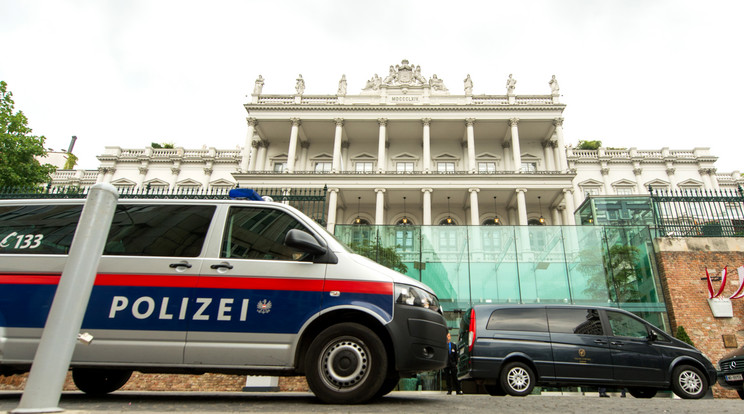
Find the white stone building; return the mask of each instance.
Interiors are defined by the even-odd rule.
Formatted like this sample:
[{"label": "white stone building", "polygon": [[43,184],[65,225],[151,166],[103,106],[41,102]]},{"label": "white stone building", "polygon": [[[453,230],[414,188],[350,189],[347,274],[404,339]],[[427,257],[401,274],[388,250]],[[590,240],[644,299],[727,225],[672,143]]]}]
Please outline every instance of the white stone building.
[{"label": "white stone building", "polygon": [[347,94],[346,77],[342,76],[335,95],[305,95],[303,77],[298,77],[294,94],[262,95],[263,77],[258,77],[250,103],[245,104],[248,131],[242,148],[231,150],[207,149],[125,149],[107,146],[98,171],[59,171],[54,178],[54,185],[86,185],[108,181],[119,187],[138,188],[143,187],[205,189],[233,187],[318,188],[329,187],[327,224],[331,232],[336,224],[352,224],[358,220],[371,224],[398,224],[404,219],[415,225],[436,225],[450,222],[460,225],[492,224],[496,215],[503,225],[545,224],[552,225],[575,225],[573,212],[588,194],[616,195],[647,194],[649,186],[676,189],[704,189],[735,188],[743,182],[738,172],[717,175],[714,165],[717,158],[706,147],[687,150],[661,150],[618,149],[578,150],[566,145],[563,130],[565,104],[560,103],[560,91],[555,76],[546,85],[547,94],[517,95],[516,81],[510,74],[502,94],[473,94],[473,82],[468,74],[465,80],[447,83],[463,85],[459,92],[451,92],[435,74],[428,79],[422,75],[421,68],[406,61],[390,66],[387,77],[373,76],[358,95]]}]

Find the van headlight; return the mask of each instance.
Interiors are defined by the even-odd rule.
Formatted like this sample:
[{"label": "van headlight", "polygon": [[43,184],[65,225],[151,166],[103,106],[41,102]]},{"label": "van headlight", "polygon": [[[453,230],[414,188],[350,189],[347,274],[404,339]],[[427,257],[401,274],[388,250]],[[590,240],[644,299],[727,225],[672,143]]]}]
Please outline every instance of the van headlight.
[{"label": "van headlight", "polygon": [[441,313],[439,301],[436,296],[422,289],[410,285],[396,284],[395,287],[395,291],[396,303],[406,305],[422,307]]}]

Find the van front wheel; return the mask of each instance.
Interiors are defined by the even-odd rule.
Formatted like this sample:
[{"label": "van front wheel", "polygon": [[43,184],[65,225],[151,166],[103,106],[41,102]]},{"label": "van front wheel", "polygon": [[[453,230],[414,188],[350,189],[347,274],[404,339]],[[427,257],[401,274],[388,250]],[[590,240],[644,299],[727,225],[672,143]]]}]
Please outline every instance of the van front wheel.
[{"label": "van front wheel", "polygon": [[306,378],[310,389],[318,398],[327,403],[346,404],[361,403],[372,399],[381,388],[388,372],[388,362],[384,345],[375,333],[366,327],[355,323],[342,323],[330,327],[321,332],[312,342],[308,350],[305,365]]},{"label": "van front wheel", "polygon": [[675,394],[684,399],[700,399],[707,393],[708,387],[708,383],[706,378],[699,369],[685,364],[674,369],[672,379],[672,386]]},{"label": "van front wheel", "polygon": [[502,389],[508,394],[514,396],[525,396],[531,393],[535,385],[535,376],[532,370],[527,364],[516,361],[505,365],[501,372],[500,379]]},{"label": "van front wheel", "polygon": [[81,368],[74,368],[72,371],[72,379],[77,388],[89,395],[102,395],[110,393],[119,389],[126,384],[132,374],[132,371],[122,370],[91,369]]}]

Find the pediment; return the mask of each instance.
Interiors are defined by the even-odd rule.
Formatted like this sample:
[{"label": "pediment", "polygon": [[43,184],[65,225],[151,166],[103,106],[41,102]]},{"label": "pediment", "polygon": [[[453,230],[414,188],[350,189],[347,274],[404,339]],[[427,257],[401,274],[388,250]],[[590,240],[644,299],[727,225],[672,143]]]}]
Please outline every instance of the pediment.
[{"label": "pediment", "polygon": [[487,152],[486,152],[476,155],[476,159],[479,160],[500,160],[501,158],[499,155]]},{"label": "pediment", "polygon": [[704,183],[698,180],[692,179],[687,179],[677,184],[678,187],[695,187],[700,188],[698,187],[703,187]]},{"label": "pediment", "polygon": [[235,182],[230,181],[222,178],[218,179],[210,182],[209,185],[215,187],[222,187],[231,186],[231,187],[235,185]]},{"label": "pediment", "polygon": [[524,161],[526,160],[531,161],[537,161],[541,159],[541,158],[529,153],[523,153],[521,156],[521,160]]},{"label": "pediment", "polygon": [[134,186],[137,184],[133,181],[125,178],[119,178],[119,179],[112,181],[111,184],[115,186]]},{"label": "pediment", "polygon": [[194,179],[189,178],[177,182],[177,185],[181,187],[201,187],[202,184]]},{"label": "pediment", "polygon": [[270,159],[273,160],[285,160],[289,157],[288,156],[286,153],[282,153],[271,157]]},{"label": "pediment", "polygon": [[167,182],[157,178],[155,178],[144,182],[145,185],[149,185],[152,187],[168,187],[170,184]]},{"label": "pediment", "polygon": [[644,184],[644,187],[648,188],[649,186],[654,187],[664,187],[668,188],[670,184],[669,182],[664,180],[659,179],[655,179],[650,181],[649,181]]},{"label": "pediment", "polygon": [[378,158],[377,157],[371,154],[367,153],[361,153],[357,155],[351,158],[351,159],[356,161],[361,160],[375,160]]},{"label": "pediment", "polygon": [[410,153],[402,153],[396,155],[392,157],[392,159],[397,161],[414,160],[418,160],[419,157],[416,156]]},{"label": "pediment", "polygon": [[434,157],[433,158],[433,159],[438,160],[456,160],[460,159],[456,156],[448,153],[443,153]]},{"label": "pediment", "polygon": [[309,158],[312,160],[332,160],[333,158],[334,157],[330,154],[326,153],[320,153]]},{"label": "pediment", "polygon": [[612,183],[612,186],[617,187],[635,187],[636,183],[633,181],[626,179],[622,179],[616,181]]},{"label": "pediment", "polygon": [[601,182],[593,179],[589,179],[579,183],[579,186],[586,187],[592,187],[601,186],[604,184]]}]

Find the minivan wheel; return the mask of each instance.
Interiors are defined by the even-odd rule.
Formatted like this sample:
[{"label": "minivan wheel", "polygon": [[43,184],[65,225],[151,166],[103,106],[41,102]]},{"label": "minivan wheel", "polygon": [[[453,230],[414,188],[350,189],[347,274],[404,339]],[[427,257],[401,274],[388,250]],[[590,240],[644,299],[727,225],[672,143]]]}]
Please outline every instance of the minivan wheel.
[{"label": "minivan wheel", "polygon": [[681,398],[686,399],[700,399],[707,393],[708,387],[708,383],[706,378],[699,369],[688,365],[683,365],[675,368],[673,372],[672,383],[673,392]]},{"label": "minivan wheel", "polygon": [[517,361],[505,365],[501,372],[500,379],[502,389],[508,394],[514,396],[525,396],[531,393],[535,385],[535,376],[532,370],[527,364]]},{"label": "minivan wheel", "polygon": [[341,323],[328,328],[318,334],[309,346],[305,362],[306,377],[310,390],[321,400],[327,403],[346,404],[363,403],[373,398],[382,387],[388,371],[388,360],[383,343],[371,329],[356,323]]},{"label": "minivan wheel", "polygon": [[84,368],[74,368],[72,371],[72,379],[77,388],[89,395],[102,395],[110,393],[119,389],[127,383],[133,371],[123,370],[92,369]]},{"label": "minivan wheel", "polygon": [[375,394],[374,398],[380,398],[390,393],[398,384],[400,380],[400,376],[397,372],[391,375],[390,375],[384,380],[382,385],[378,391]]},{"label": "minivan wheel", "polygon": [[631,388],[627,391],[635,398],[652,398],[656,395],[658,390],[654,388]]},{"label": "minivan wheel", "polygon": [[744,390],[737,390],[738,396],[739,394],[740,399],[744,400]]}]

